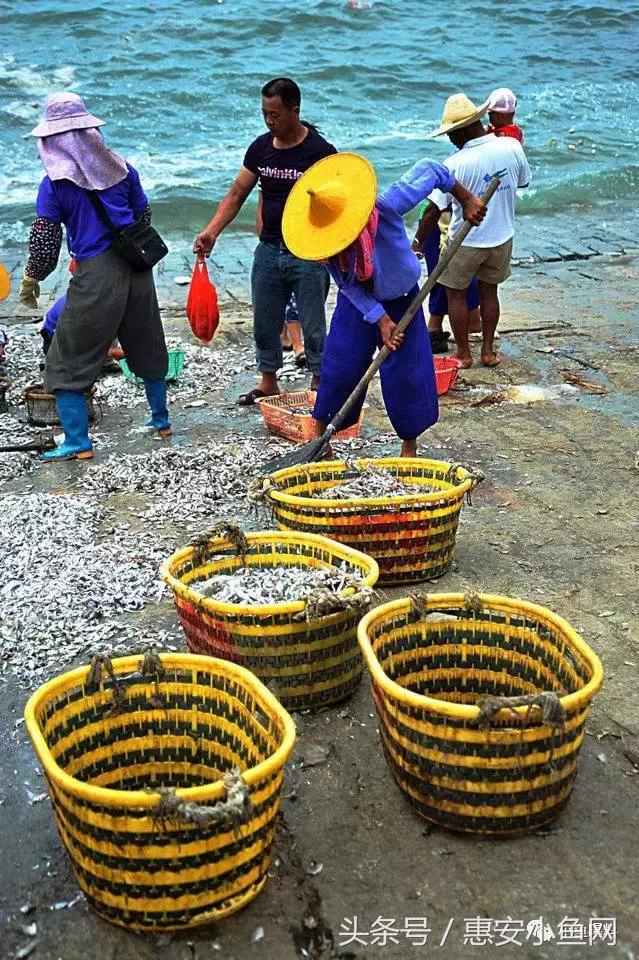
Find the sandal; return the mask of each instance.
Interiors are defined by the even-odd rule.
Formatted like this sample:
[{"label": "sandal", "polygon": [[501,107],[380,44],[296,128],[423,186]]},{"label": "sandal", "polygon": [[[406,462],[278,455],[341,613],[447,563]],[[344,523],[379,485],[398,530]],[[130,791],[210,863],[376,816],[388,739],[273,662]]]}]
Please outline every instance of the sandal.
[{"label": "sandal", "polygon": [[268,396],[272,396],[257,388],[255,388],[247,393],[240,395],[237,402],[237,406],[251,406],[256,404],[256,400],[265,398]]},{"label": "sandal", "polygon": [[295,355],[295,365],[299,368],[305,368],[307,364],[307,360],[306,355],[304,351],[300,353]]}]

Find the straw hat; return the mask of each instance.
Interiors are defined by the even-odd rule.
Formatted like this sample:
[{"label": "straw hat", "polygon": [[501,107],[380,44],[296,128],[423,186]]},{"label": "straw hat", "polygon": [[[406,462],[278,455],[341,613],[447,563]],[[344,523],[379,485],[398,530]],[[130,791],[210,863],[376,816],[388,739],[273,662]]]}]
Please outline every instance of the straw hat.
[{"label": "straw hat", "polygon": [[350,153],[337,153],[321,159],[306,171],[295,184],[287,199],[282,220],[283,242],[296,257],[307,260],[322,260],[338,254],[354,242],[366,225],[374,207],[377,194],[377,181],[373,167],[364,157]]},{"label": "straw hat", "polygon": [[47,100],[44,119],[31,131],[31,135],[38,137],[44,137],[73,130],[100,127],[106,123],[89,113],[82,99],[79,95],[69,92],[64,92],[53,95]]},{"label": "straw hat", "polygon": [[11,288],[11,278],[9,273],[4,264],[0,263],[0,301],[4,300],[9,295]]},{"label": "straw hat", "polygon": [[469,125],[478,120],[485,114],[487,107],[487,102],[478,108],[466,94],[460,93],[448,97],[444,107],[441,124],[438,128],[427,135],[428,140]]}]

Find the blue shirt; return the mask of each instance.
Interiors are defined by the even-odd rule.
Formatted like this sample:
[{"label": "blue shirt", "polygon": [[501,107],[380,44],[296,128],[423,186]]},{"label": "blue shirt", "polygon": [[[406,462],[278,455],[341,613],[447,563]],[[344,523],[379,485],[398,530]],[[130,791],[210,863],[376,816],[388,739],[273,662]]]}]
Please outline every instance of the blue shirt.
[{"label": "blue shirt", "polygon": [[328,264],[328,270],[339,289],[362,314],[367,322],[376,323],[386,312],[382,302],[396,299],[408,293],[419,279],[421,272],[420,264],[412,249],[405,228],[403,218],[405,214],[427,197],[437,188],[448,193],[455,187],[455,176],[443,165],[428,159],[423,159],[416,164],[377,198],[376,205],[379,216],[373,254],[372,290],[368,288],[355,279],[349,281],[339,268],[337,258],[331,258]]},{"label": "blue shirt", "polygon": [[46,314],[42,329],[52,335],[55,331],[60,315],[65,305],[67,297],[65,292],[54,304]]},{"label": "blue shirt", "polygon": [[[96,256],[110,247],[112,242],[110,232],[103,220],[98,216],[86,192],[71,181],[66,179],[53,181],[46,175],[41,183],[36,203],[37,217],[44,217],[56,223],[65,224],[68,249],[71,257],[80,260]],[[98,193],[114,226],[120,228],[130,225],[148,205],[148,199],[141,185],[138,172],[128,163],[128,174],[122,181]]]}]

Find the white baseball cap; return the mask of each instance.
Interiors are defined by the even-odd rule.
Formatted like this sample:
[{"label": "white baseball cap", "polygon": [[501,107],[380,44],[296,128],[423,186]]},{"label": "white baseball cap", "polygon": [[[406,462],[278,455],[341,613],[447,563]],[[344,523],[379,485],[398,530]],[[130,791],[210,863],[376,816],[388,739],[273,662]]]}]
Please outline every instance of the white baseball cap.
[{"label": "white baseball cap", "polygon": [[517,99],[513,91],[507,88],[498,88],[491,93],[488,99],[487,106],[487,110],[502,113],[515,113],[517,105]]}]

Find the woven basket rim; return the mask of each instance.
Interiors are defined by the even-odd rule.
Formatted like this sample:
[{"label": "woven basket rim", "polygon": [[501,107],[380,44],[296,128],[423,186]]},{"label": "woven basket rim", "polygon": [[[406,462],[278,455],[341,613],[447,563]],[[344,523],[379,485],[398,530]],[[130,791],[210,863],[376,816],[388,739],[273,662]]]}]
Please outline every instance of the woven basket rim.
[{"label": "woven basket rim", "polygon": [[[423,493],[375,498],[328,499],[318,497],[311,497],[288,493],[275,488],[274,483],[302,470],[302,466],[293,466],[276,471],[267,478],[272,483],[267,489],[267,496],[274,501],[294,506],[303,507],[337,508],[351,510],[358,507],[396,506],[400,504],[435,503],[443,501],[460,500],[473,485],[473,479],[468,471],[463,467],[458,467],[458,472],[467,476],[459,485],[451,485],[450,489],[435,493]],[[365,458],[353,460],[358,466],[373,463],[382,467],[388,467],[411,464],[433,465],[439,469],[451,467],[455,461],[439,461],[426,458],[396,458]],[[313,464],[314,467],[327,468],[344,465],[344,461],[334,460]]]},{"label": "woven basket rim", "polygon": [[[305,389],[307,390],[293,391],[268,396],[260,398],[256,398],[255,405],[271,407],[279,411],[296,412],[291,410],[286,402],[286,398],[300,398],[310,403],[316,400],[317,394],[317,390]],[[369,404],[365,401],[362,405],[362,410],[369,408]],[[297,414],[307,416],[311,414]]]},{"label": "woven basket rim", "polygon": [[[298,613],[304,610],[306,604],[305,600],[279,602],[270,604],[235,604],[207,597],[185,584],[173,574],[172,568],[192,555],[195,547],[186,547],[174,553],[161,564],[160,576],[171,588],[175,593],[188,602],[203,608],[213,614],[220,613],[239,615],[255,615],[266,616]],[[376,584],[379,577],[379,566],[373,558],[353,548],[329,538],[311,533],[276,531],[246,532],[245,537],[249,543],[285,542],[289,543],[312,544],[322,547],[350,562],[355,561],[366,573],[363,579],[366,586],[372,588]],[[221,546],[230,542],[223,537],[211,539],[211,545]],[[340,591],[340,595],[347,596],[356,593],[352,586]]]},{"label": "woven basket rim", "polygon": [[255,399],[255,403],[261,406],[271,406],[278,409],[288,409],[287,405],[283,398],[302,398],[309,401],[316,397],[316,391],[307,390],[293,391],[263,397]]},{"label": "woven basket rim", "polygon": [[[411,599],[400,598],[376,607],[363,617],[358,626],[358,640],[371,677],[387,694],[413,708],[423,709],[458,720],[477,720],[480,713],[479,707],[467,704],[458,704],[410,691],[393,681],[384,671],[371,645],[368,632],[372,624],[388,615],[408,612],[411,608]],[[547,608],[527,601],[497,595],[479,594],[478,599],[488,607],[507,613],[517,613],[546,620],[563,633],[589,664],[594,675],[581,690],[560,697],[562,706],[567,712],[589,702],[603,684],[603,668],[599,657],[564,619]],[[442,594],[429,594],[423,598],[430,612],[458,607],[460,611],[466,609],[467,595],[460,593]],[[500,711],[494,718],[504,720],[508,718],[510,711]],[[528,708],[524,706],[512,708],[523,718]]]},{"label": "woven basket rim", "polygon": [[[55,397],[53,393],[46,392],[43,383],[33,383],[23,388],[21,394],[25,400],[43,400],[55,402]],[[89,395],[93,399],[97,393],[97,388],[95,384],[83,392],[85,396]]]},{"label": "woven basket rim", "polygon": [[[47,777],[61,790],[84,801],[112,808],[145,809],[151,810],[158,806],[159,794],[141,790],[133,791],[119,790],[88,784],[65,772],[54,759],[38,725],[36,714],[42,703],[64,688],[71,687],[84,680],[91,666],[82,666],[53,678],[33,693],[25,707],[25,722],[36,753]],[[258,695],[270,712],[280,720],[284,729],[282,742],[271,756],[243,773],[243,778],[248,786],[279,772],[292,750],[296,739],[295,725],[291,716],[255,674],[240,665],[222,659],[187,653],[159,653],[160,660],[167,667],[192,667],[230,675],[239,680]],[[226,790],[222,779],[212,784],[177,789],[176,794],[189,802],[198,803],[215,801],[223,798]],[[144,655],[138,654],[112,659],[115,674],[131,672],[141,664]]]}]

